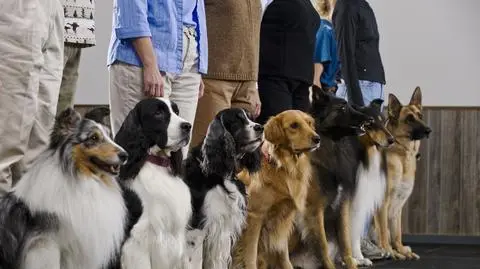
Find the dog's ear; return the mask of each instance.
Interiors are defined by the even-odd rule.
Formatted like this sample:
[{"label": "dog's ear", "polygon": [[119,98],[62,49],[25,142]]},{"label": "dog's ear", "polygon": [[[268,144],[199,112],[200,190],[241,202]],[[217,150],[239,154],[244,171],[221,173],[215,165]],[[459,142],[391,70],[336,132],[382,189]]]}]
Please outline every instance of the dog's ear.
[{"label": "dog's ear", "polygon": [[326,92],[321,88],[315,85],[313,85],[312,88],[312,103],[317,104],[325,104],[329,102],[330,98],[329,94]]},{"label": "dog's ear", "polygon": [[420,87],[417,86],[412,95],[410,101],[409,105],[414,105],[418,107],[419,107],[420,111],[422,108],[422,93]]},{"label": "dog's ear", "polygon": [[388,117],[396,120],[399,117],[402,106],[402,105],[398,99],[395,95],[390,93],[389,95],[388,112]]},{"label": "dog's ear", "polygon": [[105,125],[106,125],[105,118],[110,115],[110,109],[107,107],[101,107],[93,109],[92,110],[86,113],[84,117],[87,119],[89,119],[102,124]]},{"label": "dog's ear", "polygon": [[264,127],[264,131],[265,139],[275,145],[285,144],[286,140],[286,135],[282,125],[282,121],[280,117],[278,115],[273,117],[268,120]]},{"label": "dog's ear", "polygon": [[183,156],[182,149],[180,149],[174,152],[171,152],[170,159],[171,166],[172,172],[174,176],[183,176]]},{"label": "dog's ear", "polygon": [[129,157],[127,163],[121,167],[119,178],[123,180],[131,179],[136,177],[144,163],[147,157],[148,150],[150,146],[149,142],[142,131],[138,115],[138,107],[136,107],[130,111],[119,130],[115,136],[114,141],[120,146],[127,151]]},{"label": "dog's ear", "polygon": [[55,147],[63,140],[74,132],[78,125],[81,120],[81,115],[72,108],[68,108],[63,111],[56,117],[53,129],[51,133],[51,142],[50,140],[51,147]]},{"label": "dog's ear", "polygon": [[255,151],[250,153],[246,153],[239,161],[239,167],[247,169],[250,173],[253,173],[259,171],[261,167],[261,162],[262,158],[261,147],[258,147]]},{"label": "dog's ear", "polygon": [[377,98],[377,99],[372,100],[370,104],[370,107],[374,108],[377,113],[380,113],[381,111],[382,105],[384,101],[381,99]]},{"label": "dog's ear", "polygon": [[235,161],[236,151],[235,142],[231,134],[224,127],[221,117],[218,117],[210,123],[201,151],[202,150],[203,159],[201,164],[203,172],[208,175],[214,175],[224,176],[224,174],[235,170]]}]

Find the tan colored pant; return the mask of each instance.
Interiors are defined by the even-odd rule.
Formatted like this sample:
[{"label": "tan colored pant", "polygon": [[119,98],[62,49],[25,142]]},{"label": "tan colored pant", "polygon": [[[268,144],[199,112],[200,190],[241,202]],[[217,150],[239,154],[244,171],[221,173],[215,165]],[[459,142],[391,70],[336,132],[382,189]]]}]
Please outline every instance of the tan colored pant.
[{"label": "tan colored pant", "polygon": [[209,79],[205,79],[203,80],[205,87],[203,97],[199,99],[196,116],[194,123],[191,146],[195,146],[201,143],[207,131],[209,125],[219,111],[228,108],[243,108],[253,114],[255,111],[255,107],[259,102],[258,92],[257,90],[256,81],[233,81]]},{"label": "tan colored pant", "polygon": [[[183,56],[183,72],[178,75],[167,73],[164,78],[164,96],[176,103],[179,109],[180,116],[192,124],[195,116],[198,99],[201,76],[198,72],[198,63],[197,44],[194,34],[191,29],[184,29]],[[109,67],[110,79],[110,96],[111,122],[113,135],[117,133],[126,117],[138,102],[146,97],[143,92],[143,71],[141,67],[127,64],[117,61]],[[188,145],[183,152],[185,158],[188,151]]]},{"label": "tan colored pant", "polygon": [[74,103],[74,100],[78,78],[78,72],[81,54],[82,48],[68,45],[69,44],[65,44],[64,50],[63,73],[58,101],[57,110],[57,115],[69,107],[72,107]]},{"label": "tan colored pant", "polygon": [[59,0],[0,0],[0,7],[0,140],[0,190],[8,191],[14,183],[21,177],[38,155],[48,147],[50,130],[53,126],[62,74],[63,50],[63,9]]}]

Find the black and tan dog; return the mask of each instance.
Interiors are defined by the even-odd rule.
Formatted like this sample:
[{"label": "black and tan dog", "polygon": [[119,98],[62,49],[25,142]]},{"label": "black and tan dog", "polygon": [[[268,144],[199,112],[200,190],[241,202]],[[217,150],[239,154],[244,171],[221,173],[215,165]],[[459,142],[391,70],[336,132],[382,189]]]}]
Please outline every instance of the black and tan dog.
[{"label": "black and tan dog", "polygon": [[379,246],[386,251],[392,254],[394,258],[401,259],[417,259],[420,257],[407,246],[403,245],[401,237],[401,217],[402,209],[412,192],[415,180],[416,164],[419,152],[420,140],[429,136],[431,130],[423,120],[422,111],[422,95],[421,90],[418,86],[414,91],[410,101],[408,105],[402,105],[395,95],[391,94],[389,96],[387,127],[396,138],[396,143],[391,147],[385,150],[387,165],[387,189],[384,201],[375,220],[376,234],[377,232]]},{"label": "black and tan dog", "polygon": [[[356,268],[356,263],[352,256],[349,227],[350,204],[355,188],[355,173],[360,161],[357,151],[360,147],[357,136],[365,136],[365,141],[370,141],[367,136],[367,131],[373,134],[372,128],[380,131],[381,127],[373,117],[359,111],[351,106],[343,99],[335,97],[314,86],[312,93],[312,113],[316,122],[316,130],[321,135],[322,146],[312,154],[312,162],[314,169],[314,178],[308,192],[306,210],[305,215],[297,217],[296,226],[296,233],[290,240],[291,257],[294,266],[306,269],[319,267],[321,258],[324,268],[336,268],[332,261],[337,243],[340,247],[342,256],[349,268]],[[376,116],[378,110],[372,107],[369,111]],[[377,106],[376,102],[371,106]]]}]

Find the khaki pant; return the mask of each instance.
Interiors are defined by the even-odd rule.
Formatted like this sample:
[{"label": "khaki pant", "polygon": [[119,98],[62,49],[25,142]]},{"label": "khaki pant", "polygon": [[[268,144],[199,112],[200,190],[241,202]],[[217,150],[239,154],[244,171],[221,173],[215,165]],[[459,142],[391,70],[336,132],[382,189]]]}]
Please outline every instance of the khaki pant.
[{"label": "khaki pant", "polygon": [[196,116],[194,123],[191,146],[196,146],[201,143],[207,131],[209,125],[219,111],[230,107],[237,108],[243,108],[253,114],[255,111],[256,104],[259,104],[259,100],[256,81],[233,81],[209,79],[205,79],[203,80],[205,87],[203,97],[199,99]]},{"label": "khaki pant", "polygon": [[[180,74],[173,74],[167,73],[164,77],[164,96],[177,104],[180,116],[192,124],[195,116],[198,99],[201,76],[198,72],[198,62],[197,43],[195,39],[195,30],[190,28],[185,28],[183,38],[183,72]],[[114,135],[118,132],[123,122],[128,114],[140,100],[146,98],[143,91],[143,71],[141,67],[127,64],[117,61],[109,67],[110,79],[110,102],[112,131]],[[183,152],[185,157],[188,150],[188,145]]]},{"label": "khaki pant", "polygon": [[74,100],[78,78],[78,71],[80,60],[82,48],[69,45],[65,44],[64,50],[63,73],[58,101],[57,110],[57,115],[69,107],[72,107],[74,103]]},{"label": "khaki pant", "polygon": [[49,135],[53,126],[62,74],[63,50],[63,9],[59,0],[0,0],[0,150],[0,190],[8,191],[11,187],[23,174],[40,153],[47,148],[49,141]]}]

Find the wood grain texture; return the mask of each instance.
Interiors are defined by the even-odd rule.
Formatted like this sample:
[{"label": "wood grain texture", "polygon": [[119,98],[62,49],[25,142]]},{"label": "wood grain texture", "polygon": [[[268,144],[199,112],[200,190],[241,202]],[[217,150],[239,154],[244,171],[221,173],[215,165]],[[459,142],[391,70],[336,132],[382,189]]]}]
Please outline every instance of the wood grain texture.
[{"label": "wood grain texture", "polygon": [[[418,163],[415,186],[412,194],[404,208],[403,214],[403,233],[413,235],[417,234],[428,235],[457,235],[480,236],[480,108],[458,108],[424,107],[424,117],[433,131],[429,139],[422,142],[420,151],[422,156]],[[91,106],[79,106],[75,108],[82,114],[93,107]]]},{"label": "wood grain texture", "polygon": [[403,215],[403,234],[457,235],[480,236],[480,112],[480,108],[430,108],[426,107],[424,113],[424,117],[433,131],[429,139],[422,142],[421,151],[422,158],[418,163],[415,186],[412,195],[404,208]]}]

